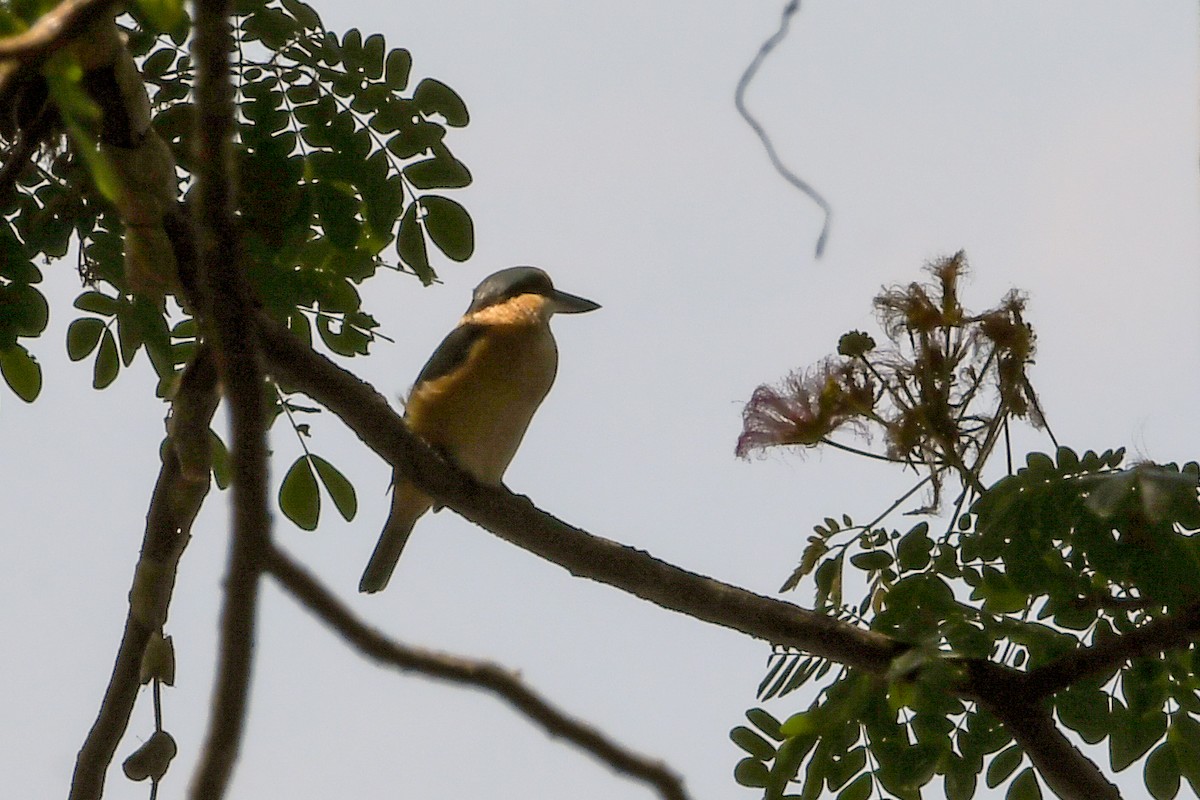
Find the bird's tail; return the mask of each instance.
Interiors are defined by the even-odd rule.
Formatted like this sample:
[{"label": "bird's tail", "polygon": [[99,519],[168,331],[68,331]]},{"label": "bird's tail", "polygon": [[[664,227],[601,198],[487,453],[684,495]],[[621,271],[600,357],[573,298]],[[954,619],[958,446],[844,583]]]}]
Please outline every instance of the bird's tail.
[{"label": "bird's tail", "polygon": [[383,590],[389,581],[404,547],[418,519],[429,510],[432,504],[431,498],[417,490],[411,483],[398,476],[393,493],[392,507],[383,531],[360,581],[359,592],[373,593]]}]

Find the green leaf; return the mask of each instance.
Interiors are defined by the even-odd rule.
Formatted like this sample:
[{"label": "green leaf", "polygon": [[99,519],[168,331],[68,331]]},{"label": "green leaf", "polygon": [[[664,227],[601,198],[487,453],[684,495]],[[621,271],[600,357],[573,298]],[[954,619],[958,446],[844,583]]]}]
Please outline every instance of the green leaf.
[{"label": "green leaf", "polygon": [[173,65],[178,52],[172,47],[164,47],[154,52],[142,63],[141,68],[144,77],[151,79],[160,78]]},{"label": "green leaf", "polygon": [[87,291],[75,299],[74,305],[77,309],[94,313],[104,316],[112,316],[116,314],[121,304],[119,299],[94,291]]},{"label": "green leaf", "polygon": [[1059,471],[1065,473],[1069,473],[1077,471],[1080,464],[1078,456],[1071,448],[1064,446],[1059,446],[1056,453]]},{"label": "green leaf", "polygon": [[818,732],[820,727],[816,711],[811,710],[792,714],[780,727],[781,733],[787,737],[792,738]]},{"label": "green leaf", "polygon": [[[394,124],[401,132],[389,139],[385,145],[388,151],[402,159],[408,159],[427,151],[444,139],[445,131],[442,125],[421,119],[415,122],[410,118],[401,116],[396,120],[396,114],[411,110],[401,101],[389,103],[374,119],[371,126],[385,132]],[[388,112],[392,108],[397,109],[395,113]]]},{"label": "green leaf", "polygon": [[946,772],[944,786],[946,794],[946,800],[971,800],[974,796],[976,790],[978,774],[970,766],[960,759],[955,762],[956,766]]},{"label": "green leaf", "polygon": [[431,78],[426,78],[420,82],[414,91],[413,99],[420,111],[427,114],[439,114],[446,120],[446,124],[452,127],[462,127],[469,123],[469,115],[466,105],[454,90],[445,84]]},{"label": "green leaf", "polygon": [[1011,783],[1005,796],[1005,800],[1041,800],[1042,794],[1037,778],[1032,767],[1027,767]]},{"label": "green leaf", "polygon": [[730,739],[743,750],[760,761],[768,761],[774,759],[776,754],[776,747],[758,734],[744,726],[737,726],[730,731]]},{"label": "green leaf", "polygon": [[116,328],[120,354],[122,362],[125,366],[129,366],[143,343],[141,332],[135,319],[130,314],[118,314]]},{"label": "green leaf", "polygon": [[1013,773],[1023,760],[1024,754],[1019,745],[1013,745],[999,753],[994,757],[988,767],[986,775],[986,783],[989,788],[994,788],[1002,783]]},{"label": "green leaf", "polygon": [[326,235],[333,244],[340,249],[347,250],[353,249],[358,239],[360,224],[356,219],[359,203],[355,197],[323,180],[312,186],[315,209]]},{"label": "green leaf", "polygon": [[232,478],[232,467],[228,450],[219,435],[210,428],[209,435],[211,446],[211,464],[214,480],[219,489],[224,490],[230,485]]},{"label": "green leaf", "polygon": [[294,523],[303,530],[315,530],[318,524],[320,509],[320,498],[316,479],[307,457],[301,455],[289,469],[280,488],[278,502],[281,511]]},{"label": "green leaf", "polygon": [[870,796],[873,785],[873,778],[870,772],[861,775],[851,783],[844,788],[837,796],[837,800],[867,800]]},{"label": "green leaf", "polygon": [[928,523],[921,522],[902,537],[897,544],[897,559],[902,570],[922,570],[931,561],[931,553],[934,543],[928,535]]},{"label": "green leaf", "polygon": [[0,283],[0,328],[7,328],[18,336],[32,337],[40,335],[45,329],[49,318],[49,306],[42,293],[28,284],[14,283],[5,285]]},{"label": "green leaf", "polygon": [[818,567],[814,576],[817,589],[817,607],[824,606],[827,602],[835,607],[841,604],[843,582],[842,577],[844,549],[839,556],[824,561]]},{"label": "green leaf", "polygon": [[751,788],[764,788],[767,784],[769,776],[769,771],[764,763],[756,759],[748,757],[739,761],[735,767],[734,774],[735,781],[740,785]]},{"label": "green leaf", "polygon": [[294,310],[288,315],[287,322],[288,329],[302,341],[311,346],[312,342],[312,334],[311,325],[306,315],[301,310]]},{"label": "green leaf", "polygon": [[[866,748],[861,745],[850,750],[830,764],[829,773],[827,777],[827,784],[830,789],[837,789],[841,787],[861,772],[866,765]],[[848,731],[858,732],[858,726],[853,724],[842,729]]]},{"label": "green leaf", "polygon": [[332,327],[330,317],[323,314],[317,318],[317,329],[322,341],[334,352],[349,357],[356,355],[366,355],[370,344],[370,338],[367,334],[344,322],[339,326],[340,330],[335,332]]},{"label": "green leaf", "polygon": [[1049,456],[1043,453],[1037,452],[1032,452],[1026,457],[1027,467],[1032,476],[1041,477],[1047,477],[1055,472],[1055,465],[1053,459]]},{"label": "green leaf", "polygon": [[473,223],[466,209],[455,201],[439,196],[432,195],[422,197],[419,201],[426,211],[424,222],[425,228],[433,242],[449,259],[461,262],[467,260],[472,255],[474,247],[474,238]]},{"label": "green leaf", "polygon": [[1166,715],[1161,710],[1140,714],[1130,711],[1114,701],[1112,718],[1114,723],[1109,738],[1110,761],[1114,771],[1121,771],[1143,756],[1161,737],[1166,728]]},{"label": "green leaf", "polygon": [[348,522],[352,520],[356,514],[357,504],[355,489],[349,480],[329,462],[319,456],[311,455],[311,461],[322,484],[328,492],[341,516]]},{"label": "green leaf", "polygon": [[184,19],[183,3],[178,0],[137,0],[138,7],[158,31],[166,33],[174,30]]},{"label": "green leaf", "polygon": [[1164,742],[1151,752],[1145,763],[1144,772],[1145,785],[1155,800],[1174,800],[1180,788],[1181,777],[1180,768],[1175,754],[1175,750],[1169,742]]},{"label": "green leaf", "polygon": [[309,30],[319,30],[321,27],[321,21],[319,16],[312,7],[305,3],[298,0],[282,0],[283,7],[305,28]]},{"label": "green leaf", "polygon": [[890,553],[882,550],[875,550],[870,552],[860,553],[855,555],[850,558],[852,565],[861,570],[866,571],[875,571],[883,569],[892,565],[893,559]]},{"label": "green leaf", "polygon": [[757,692],[759,699],[768,700],[778,695],[780,690],[800,664],[800,655],[786,655],[778,658],[760,683]]},{"label": "green leaf", "polygon": [[0,370],[6,382],[16,395],[26,402],[32,403],[40,393],[42,386],[42,376],[41,367],[22,345],[14,345],[0,351]]},{"label": "green leaf", "polygon": [[403,174],[417,189],[458,188],[466,187],[471,183],[472,177],[466,166],[456,159],[444,145],[439,144],[431,148],[435,158],[419,161],[404,167]]},{"label": "green leaf", "polygon": [[106,329],[102,336],[98,354],[95,361],[93,373],[93,388],[102,390],[114,382],[120,370],[120,362],[117,344],[111,330]]},{"label": "green leaf", "polygon": [[362,40],[361,31],[355,28],[350,28],[343,36],[341,45],[342,51],[342,58],[347,67],[358,67],[362,59]]},{"label": "green leaf", "polygon": [[[31,284],[41,282],[42,278],[40,271],[33,263],[23,257],[20,245],[14,244],[8,252],[0,248],[0,275],[16,283]],[[0,238],[0,245],[5,244]]]},{"label": "green leaf", "polygon": [[73,361],[79,361],[88,356],[95,350],[106,327],[102,320],[92,317],[76,319],[69,325],[67,333],[67,350],[69,358]]},{"label": "green leaf", "polygon": [[[768,785],[764,800],[768,798],[780,798],[787,785],[797,774],[801,764],[815,741],[815,737],[810,736],[789,737],[781,746],[769,771]],[[819,753],[814,756],[814,760],[818,757]]]},{"label": "green leaf", "polygon": [[776,741],[782,741],[785,737],[781,730],[781,722],[768,712],[760,708],[751,708],[745,712],[747,719],[757,728],[768,737]]},{"label": "green leaf", "polygon": [[414,271],[424,284],[429,285],[433,280],[435,275],[429,264],[424,237],[424,233],[417,217],[418,205],[414,201],[408,208],[401,219],[396,247],[397,253],[403,262]]},{"label": "green leaf", "polygon": [[367,77],[372,80],[379,80],[384,75],[384,58],[386,50],[385,40],[383,36],[377,33],[369,35],[363,43],[363,69]]},{"label": "green leaf", "polygon": [[402,90],[407,86],[412,64],[411,54],[405,49],[395,49],[389,53],[386,60],[384,81],[387,87],[394,91]]},{"label": "green leaf", "polygon": [[258,9],[243,22],[242,29],[245,36],[250,39],[259,39],[267,47],[273,50],[279,50],[301,31],[298,22],[282,10],[277,8],[266,7]]}]

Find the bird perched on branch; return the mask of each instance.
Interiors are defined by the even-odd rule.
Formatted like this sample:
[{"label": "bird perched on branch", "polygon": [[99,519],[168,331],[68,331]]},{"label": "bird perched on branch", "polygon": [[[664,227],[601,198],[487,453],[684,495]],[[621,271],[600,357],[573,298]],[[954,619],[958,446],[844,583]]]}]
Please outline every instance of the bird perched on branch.
[{"label": "bird perched on branch", "polygon": [[[451,333],[443,340],[419,374],[406,403],[404,419],[410,430],[445,454],[481,482],[499,484],[531,420],[555,380],[559,354],[548,323],[554,313],[584,313],[601,307],[597,303],[555,289],[548,274],[538,268],[521,266],[495,272],[476,287],[469,308]],[[397,472],[394,476],[392,507],[385,527],[359,584],[362,592],[377,592],[385,588],[416,522],[435,502]]]}]

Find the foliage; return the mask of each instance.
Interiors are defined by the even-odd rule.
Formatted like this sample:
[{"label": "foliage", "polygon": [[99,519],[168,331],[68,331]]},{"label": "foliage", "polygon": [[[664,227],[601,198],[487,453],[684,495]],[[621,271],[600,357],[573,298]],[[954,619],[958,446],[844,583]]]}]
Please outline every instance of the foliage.
[{"label": "foliage", "polygon": [[[436,279],[428,244],[455,261],[466,260],[473,251],[473,225],[465,208],[441,192],[468,186],[472,176],[444,141],[448,129],[469,123],[466,105],[450,87],[429,77],[412,85],[412,58],[406,49],[388,49],[383,36],[350,30],[339,37],[325,28],[317,12],[301,0],[238,0],[234,23],[239,57],[234,62],[238,114],[237,153],[244,268],[266,310],[304,339],[345,357],[366,355],[379,326],[362,302],[359,287],[383,267],[415,274],[426,284]],[[157,393],[169,397],[179,370],[195,350],[198,330],[185,300],[177,292],[168,304],[141,290],[127,257],[133,246],[123,212],[113,200],[122,190],[101,145],[94,83],[71,51],[65,51],[5,90],[3,99],[12,103],[0,135],[12,141],[40,115],[53,118],[49,148],[0,200],[0,373],[17,397],[33,402],[41,389],[41,370],[25,343],[45,331],[50,307],[37,287],[42,278],[38,264],[65,256],[74,238],[79,244],[79,272],[86,286],[73,305],[84,314],[69,325],[66,345],[71,360],[91,360],[92,386],[103,390],[143,351],[160,377]],[[153,128],[170,149],[181,194],[192,186],[196,117],[191,94],[196,71],[187,50],[189,23],[180,2],[146,2],[135,5],[120,21],[151,104]],[[320,506],[318,482],[325,486],[343,517],[355,514],[354,489],[335,467],[304,449],[279,497],[285,514],[303,528],[315,528]],[[0,34],[21,30],[54,4],[24,3],[0,12]],[[295,409],[282,391],[274,399],[276,417],[284,410],[303,441],[308,429],[295,422]]]},{"label": "foliage", "polygon": [[[872,796],[919,797],[921,788],[940,775],[950,800],[975,797],[979,776],[991,787],[1007,784],[1007,798],[1041,797],[1039,780],[1008,731],[987,711],[960,695],[969,660],[989,660],[1027,672],[1055,663],[1081,646],[1102,646],[1151,622],[1192,613],[1200,599],[1200,504],[1197,500],[1200,465],[1125,464],[1123,450],[1081,454],[1061,446],[1053,456],[1032,452],[1020,469],[977,492],[977,479],[999,431],[1013,413],[1040,413],[1024,372],[1031,348],[1006,349],[1013,336],[996,337],[998,311],[970,316],[949,298],[945,260],[934,267],[938,287],[913,287],[877,300],[886,322],[904,319],[888,331],[898,350],[879,354],[864,333],[842,338],[843,361],[830,360],[819,370],[821,391],[802,379],[792,385],[806,392],[764,405],[760,388],[747,413],[751,437],[782,431],[778,444],[793,443],[779,414],[772,429],[762,423],[764,408],[789,408],[793,426],[812,424],[803,442],[818,445],[839,425],[883,426],[889,447],[885,456],[926,470],[926,478],[867,525],[830,517],[814,527],[800,562],[783,589],[812,586],[819,611],[868,627],[911,646],[884,675],[865,674],[803,653],[776,648],[758,692],[764,702],[811,685],[817,693],[810,706],[781,723],[759,708],[748,715],[757,730],[735,727],[731,738],[746,754],[734,772],[739,784],[764,790],[765,798],[781,798],[794,782],[805,799],[836,791],[839,800]],[[1174,798],[1183,778],[1200,791],[1200,683],[1195,676],[1200,656],[1188,637],[1173,648],[1136,657],[1094,674],[1082,674],[1052,698],[1057,721],[1091,745],[1107,742],[1111,769],[1120,771],[1147,755],[1144,780],[1153,798]],[[963,487],[949,525],[939,533],[925,520],[904,529],[882,525],[883,520],[923,485],[932,485],[937,500],[941,474],[957,474]],[[839,399],[857,392],[853,413],[831,425]],[[980,412],[981,386],[991,383],[993,408]],[[1009,297],[1007,330],[1023,326]]]}]

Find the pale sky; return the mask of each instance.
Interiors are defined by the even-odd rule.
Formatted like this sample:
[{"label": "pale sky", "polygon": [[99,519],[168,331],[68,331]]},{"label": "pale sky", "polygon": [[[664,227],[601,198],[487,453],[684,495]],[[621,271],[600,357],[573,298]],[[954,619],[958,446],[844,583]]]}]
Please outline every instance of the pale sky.
[{"label": "pale sky", "polygon": [[[391,398],[403,393],[485,274],[515,263],[546,267],[561,288],[603,303],[601,312],[557,319],[560,375],[506,478],[509,485],[568,522],[717,578],[771,594],[793,568],[812,525],[827,515],[872,515],[905,483],[903,475],[835,453],[773,456],[746,464],[732,457],[742,404],[754,388],[831,353],[841,332],[874,326],[869,303],[882,284],[918,279],[924,261],[965,247],[974,271],[965,302],[983,309],[1013,286],[1029,290],[1040,352],[1032,376],[1059,441],[1079,449],[1127,446],[1138,458],[1185,461],[1199,457],[1200,227],[1197,13],[1195,2],[806,2],[789,37],[765,63],[747,98],[790,167],[825,194],[836,214],[824,258],[812,259],[820,212],[779,177],[732,105],[733,86],[763,40],[775,30],[783,2],[453,2],[410,5],[354,0],[316,5],[330,29],[379,31],[414,54],[414,78],[432,74],[465,98],[473,120],[447,140],[476,180],[456,195],[476,220],[477,253],[467,265],[435,262],[445,284],[429,288],[389,272],[364,288],[365,304],[396,342],[348,365]],[[501,662],[566,710],[681,772],[694,798],[754,798],[731,779],[739,752],[726,736],[754,701],[768,647],[569,575],[446,512],[422,520],[386,593],[360,598],[354,590],[385,514],[389,470],[329,416],[315,420],[312,447],[348,474],[359,489],[360,516],[347,525],[327,506],[320,530],[308,534],[277,517],[276,539],[382,630],[407,642]],[[51,328],[32,348],[46,371],[43,396],[30,407],[0,388],[0,608],[2,708],[0,767],[10,797],[61,797],[113,663],[166,413],[142,360],[106,392],[92,391],[90,364],[67,362],[63,343],[78,285],[71,262],[47,268]],[[555,742],[491,697],[375,668],[270,587],[265,593],[249,728],[230,798],[651,798],[650,790]],[[226,538],[225,496],[211,496],[183,561],[168,627],[180,657],[177,686],[164,692],[165,724],[181,747],[159,797],[183,797],[205,729]],[[110,774],[106,798],[146,798],[149,786],[126,782],[118,765],[152,730],[150,698],[144,697]],[[290,429],[275,429],[276,481],[299,452]],[[767,707],[782,719],[808,702],[796,694]],[[1019,447],[1050,448],[1041,435],[1018,435]],[[1124,786],[1140,786],[1140,764],[1121,776]]]}]

